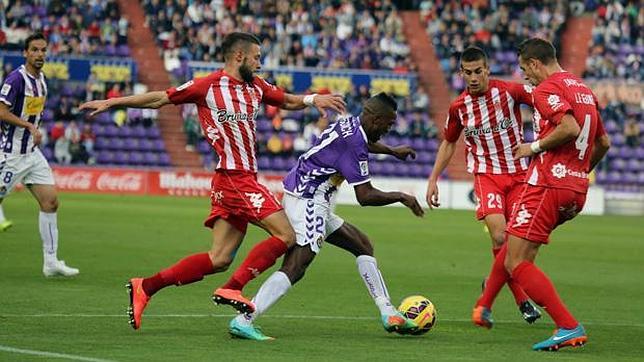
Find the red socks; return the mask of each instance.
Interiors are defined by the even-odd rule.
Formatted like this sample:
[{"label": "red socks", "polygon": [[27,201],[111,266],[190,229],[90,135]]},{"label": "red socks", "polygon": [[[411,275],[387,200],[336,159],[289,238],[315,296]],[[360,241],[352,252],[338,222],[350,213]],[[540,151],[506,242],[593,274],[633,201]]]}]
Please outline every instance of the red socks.
[{"label": "red socks", "polygon": [[578,323],[570,313],[562,302],[549,278],[536,266],[530,262],[524,261],[515,268],[512,273],[512,278],[520,284],[520,285],[530,297],[535,302],[546,310],[558,327],[568,329],[572,329],[577,327]]},{"label": "red socks", "polygon": [[509,273],[505,270],[504,262],[507,252],[507,244],[505,244],[500,248],[496,249],[492,249],[495,259],[489,276],[486,282],[485,289],[475,305],[479,306],[483,306],[490,309],[496,297],[504,285],[507,283],[514,297],[516,304],[519,305],[528,300],[528,296],[518,284],[515,280],[511,279]]},{"label": "red socks", "polygon": [[242,290],[245,285],[264,271],[272,266],[278,258],[285,254],[288,248],[286,244],[279,238],[272,236],[253,247],[246,258],[242,263],[235,271],[231,277],[222,288],[227,289]]},{"label": "red socks", "polygon": [[144,291],[150,297],[159,290],[170,285],[176,285],[178,286],[192,283],[203,279],[204,276],[214,273],[212,262],[207,252],[186,257],[167,269],[161,271],[153,276],[143,280],[142,285]]},{"label": "red socks", "polygon": [[477,306],[483,306],[490,309],[496,297],[504,285],[509,281],[510,277],[504,266],[504,262],[507,251],[507,245],[505,244],[499,249],[493,249],[493,253],[495,256],[494,262],[489,276],[487,280],[482,294],[479,298],[476,303]]}]

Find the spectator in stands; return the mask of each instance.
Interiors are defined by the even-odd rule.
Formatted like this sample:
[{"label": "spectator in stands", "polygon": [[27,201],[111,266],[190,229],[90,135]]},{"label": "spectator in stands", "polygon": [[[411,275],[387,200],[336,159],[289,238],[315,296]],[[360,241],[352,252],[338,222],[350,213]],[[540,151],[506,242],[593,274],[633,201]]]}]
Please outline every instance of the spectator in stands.
[{"label": "spectator in stands", "polygon": [[50,138],[51,142],[54,142],[54,156],[58,163],[65,164],[69,164],[71,161],[71,155],[69,152],[69,141],[66,137],[66,129],[63,121],[57,120],[51,130],[51,136]]},{"label": "spectator in stands", "polygon": [[94,133],[90,124],[84,124],[82,129],[81,136],[81,142],[84,148],[87,153],[88,159],[88,164],[93,164],[95,160],[94,146],[96,141],[96,136]]},{"label": "spectator in stands", "polygon": [[317,121],[307,124],[304,128],[303,132],[302,137],[306,143],[305,149],[309,149],[312,145],[319,137],[322,132],[328,127],[329,123],[328,118],[319,117]]},{"label": "spectator in stands", "polygon": [[82,143],[81,132],[76,122],[72,121],[66,126],[64,138],[68,140],[69,155],[71,156],[71,163],[75,164],[78,163],[87,163],[88,157],[87,153]]},{"label": "spectator in stands", "polygon": [[625,143],[629,146],[634,148],[639,146],[640,142],[640,128],[638,124],[634,118],[630,118],[626,123],[624,130]]},{"label": "spectator in stands", "polygon": [[201,129],[198,120],[197,108],[195,104],[186,104],[182,106],[182,117],[184,121],[183,128],[187,138],[186,151],[194,151],[198,141],[199,141],[201,134]]},{"label": "spectator in stands", "polygon": [[412,113],[409,127],[411,136],[414,137],[431,138],[435,138],[437,134],[437,129],[433,122],[429,118],[424,120],[422,113],[418,111]]},{"label": "spectator in stands", "polygon": [[107,91],[106,98],[108,99],[121,97],[123,96],[123,92],[121,92],[121,85],[118,83],[114,83],[108,92]]},{"label": "spectator in stands", "polygon": [[274,155],[278,155],[282,153],[282,141],[277,133],[273,133],[270,137],[267,142],[267,151],[272,154]]}]

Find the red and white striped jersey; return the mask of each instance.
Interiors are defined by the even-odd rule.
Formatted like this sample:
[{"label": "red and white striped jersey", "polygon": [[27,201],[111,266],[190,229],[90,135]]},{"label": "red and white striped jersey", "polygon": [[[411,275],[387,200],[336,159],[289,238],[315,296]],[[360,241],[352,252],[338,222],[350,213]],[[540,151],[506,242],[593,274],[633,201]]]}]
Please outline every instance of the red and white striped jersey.
[{"label": "red and white striped jersey", "polygon": [[466,90],[450,105],[448,117],[445,125],[444,138],[449,142],[456,142],[464,129],[465,152],[467,163],[467,171],[471,173],[508,174],[523,172],[528,168],[529,160],[524,158],[517,160],[512,156],[512,148],[523,141],[522,119],[520,112],[520,104],[532,105],[531,86],[516,83],[490,79],[487,92],[480,96],[473,96]]},{"label": "red and white striped jersey", "polygon": [[268,104],[279,107],[284,103],[285,93],[275,86],[256,76],[251,84],[234,79],[222,69],[212,73],[205,77],[193,79],[180,86],[166,90],[167,95],[173,104],[195,103],[197,105],[199,118],[204,135],[219,156],[219,161],[216,168],[221,169],[257,172],[256,146],[256,118],[262,102]]}]

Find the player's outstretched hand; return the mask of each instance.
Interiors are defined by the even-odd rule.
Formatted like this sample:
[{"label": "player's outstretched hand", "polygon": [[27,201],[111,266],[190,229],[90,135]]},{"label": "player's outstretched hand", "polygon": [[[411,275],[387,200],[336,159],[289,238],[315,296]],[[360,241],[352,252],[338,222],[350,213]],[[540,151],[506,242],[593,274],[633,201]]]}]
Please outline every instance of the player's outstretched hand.
[{"label": "player's outstretched hand", "polygon": [[392,155],[398,159],[404,161],[409,157],[412,159],[416,159],[416,151],[412,148],[409,146],[405,145],[401,145],[401,146],[392,147]]},{"label": "player's outstretched hand", "polygon": [[94,110],[88,115],[93,116],[94,116],[109,109],[110,109],[110,105],[107,100],[94,100],[81,104],[79,108],[81,110]]},{"label": "player's outstretched hand", "polygon": [[522,143],[524,144],[519,144],[513,147],[513,155],[515,159],[526,157],[530,157],[534,155],[534,154],[530,146],[532,146],[531,145],[527,143]]},{"label": "player's outstretched hand", "polygon": [[322,117],[326,118],[327,116],[326,109],[332,110],[339,114],[344,114],[346,111],[346,104],[344,100],[342,95],[336,94],[324,94],[326,95],[317,94],[314,99],[313,104],[317,109],[320,113]]},{"label": "player's outstretched hand", "polygon": [[410,209],[416,216],[420,217],[424,216],[424,211],[420,205],[415,197],[407,194],[405,193],[401,193],[403,198],[401,202],[404,205]]},{"label": "player's outstretched hand", "polygon": [[439,197],[439,190],[436,182],[434,182],[430,181],[427,188],[426,197],[426,201],[429,206],[430,209],[433,209],[433,207],[438,207],[440,206]]}]

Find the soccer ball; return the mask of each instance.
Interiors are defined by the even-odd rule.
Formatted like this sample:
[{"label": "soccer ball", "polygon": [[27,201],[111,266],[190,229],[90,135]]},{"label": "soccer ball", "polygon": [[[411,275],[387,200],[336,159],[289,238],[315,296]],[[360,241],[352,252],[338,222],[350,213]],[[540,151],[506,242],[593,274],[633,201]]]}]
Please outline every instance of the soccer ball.
[{"label": "soccer ball", "polygon": [[409,296],[402,301],[398,309],[404,316],[413,321],[418,325],[418,330],[412,333],[414,335],[419,335],[427,333],[434,325],[436,321],[436,310],[432,302],[424,296],[417,295],[415,296]]}]

